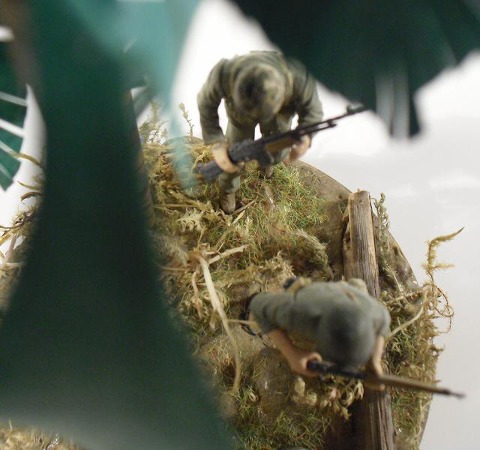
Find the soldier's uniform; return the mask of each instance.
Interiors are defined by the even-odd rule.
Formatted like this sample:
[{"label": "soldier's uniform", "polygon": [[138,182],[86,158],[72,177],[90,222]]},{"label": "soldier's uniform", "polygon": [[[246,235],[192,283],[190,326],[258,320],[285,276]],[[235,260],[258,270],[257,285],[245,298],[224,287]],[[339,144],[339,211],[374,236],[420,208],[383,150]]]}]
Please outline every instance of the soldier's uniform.
[{"label": "soldier's uniform", "polygon": [[386,337],[389,330],[390,316],[385,306],[369,295],[366,290],[358,287],[354,282],[312,282],[294,292],[288,290],[278,293],[260,293],[253,297],[249,307],[263,333],[267,333],[275,329],[280,329],[314,343],[315,350],[327,361],[333,362],[345,368],[356,369],[367,362],[374,350],[375,341],[378,336]]},{"label": "soldier's uniform", "polygon": [[[213,67],[197,98],[204,141],[208,144],[227,140],[231,144],[248,139],[253,139],[256,125],[260,125],[260,129],[263,136],[280,133],[290,130],[293,116],[297,113],[299,125],[308,125],[323,120],[323,111],[317,92],[315,80],[310,76],[304,66],[295,61],[288,60],[278,52],[266,51],[259,51],[236,57],[229,60],[223,59]],[[285,89],[280,109],[273,117],[265,121],[248,115],[239,110],[234,101],[234,89],[235,81],[241,72],[251,67],[255,67],[260,65],[270,66],[277,71],[283,80]],[[232,193],[239,189],[240,183],[240,173],[223,173],[219,178],[220,187],[223,192]],[[227,134],[224,134],[219,124],[218,108],[223,98],[228,118]],[[286,148],[274,155],[274,164],[281,162],[288,154],[290,149]]]}]

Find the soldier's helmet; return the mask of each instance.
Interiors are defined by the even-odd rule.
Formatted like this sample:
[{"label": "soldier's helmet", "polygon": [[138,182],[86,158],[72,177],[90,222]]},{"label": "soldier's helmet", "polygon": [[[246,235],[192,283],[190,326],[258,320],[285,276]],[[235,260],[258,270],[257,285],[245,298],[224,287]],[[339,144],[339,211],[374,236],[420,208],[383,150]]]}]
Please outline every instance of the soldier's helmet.
[{"label": "soldier's helmet", "polygon": [[286,84],[285,79],[279,71],[267,64],[258,64],[246,67],[239,72],[234,83],[232,96],[234,105],[238,112],[244,114],[257,121],[266,121],[271,119],[281,108],[285,100]]},{"label": "soldier's helmet", "polygon": [[319,335],[319,340],[322,339],[326,347],[322,354],[325,359],[334,363],[346,370],[358,370],[358,368],[366,363],[373,353],[375,341],[375,333],[372,322],[361,310],[355,311],[353,307],[345,310],[340,309],[331,311],[328,318],[324,317],[325,323]]}]

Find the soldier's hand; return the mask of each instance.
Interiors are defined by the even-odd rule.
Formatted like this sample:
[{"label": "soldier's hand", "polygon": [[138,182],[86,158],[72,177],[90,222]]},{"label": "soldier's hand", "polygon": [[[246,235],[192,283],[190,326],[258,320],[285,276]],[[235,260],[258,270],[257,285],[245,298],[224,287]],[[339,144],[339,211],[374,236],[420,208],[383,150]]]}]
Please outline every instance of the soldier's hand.
[{"label": "soldier's hand", "polygon": [[380,382],[379,379],[383,374],[383,370],[380,361],[375,361],[377,360],[370,359],[365,367],[367,373],[367,377],[364,382],[365,387],[369,388],[369,389],[382,391],[385,389],[385,385]]},{"label": "soldier's hand", "polygon": [[217,164],[224,172],[231,173],[236,173],[241,170],[241,166],[234,164],[230,159],[228,153],[229,148],[229,144],[225,141],[221,141],[213,144],[211,148],[214,159]]},{"label": "soldier's hand", "polygon": [[297,160],[306,153],[306,151],[310,148],[311,144],[311,139],[309,135],[304,135],[298,143],[292,145],[289,155],[285,158],[284,163],[289,164]]},{"label": "soldier's hand", "polygon": [[371,389],[383,391],[386,387],[377,380],[383,375],[383,369],[381,364],[381,360],[383,352],[385,340],[383,336],[377,336],[373,353],[369,359],[365,367],[367,373],[367,377],[364,383],[365,386]]},{"label": "soldier's hand", "polygon": [[307,362],[313,360],[321,362],[322,359],[319,353],[297,349],[294,354],[290,355],[287,360],[292,370],[293,371],[301,375],[309,377],[314,377],[319,375],[314,371],[309,370],[307,367]]},{"label": "soldier's hand", "polygon": [[365,369],[366,367],[366,371],[374,377],[379,377],[384,374],[383,373],[383,369],[380,362],[372,359],[370,359],[367,363]]}]

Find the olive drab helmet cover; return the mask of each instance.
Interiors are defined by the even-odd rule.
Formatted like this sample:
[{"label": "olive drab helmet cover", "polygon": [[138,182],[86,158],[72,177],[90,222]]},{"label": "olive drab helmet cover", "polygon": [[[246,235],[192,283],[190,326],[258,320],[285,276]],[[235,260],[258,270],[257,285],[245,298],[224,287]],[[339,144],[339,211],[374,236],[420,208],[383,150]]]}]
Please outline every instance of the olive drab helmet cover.
[{"label": "olive drab helmet cover", "polygon": [[286,83],[285,79],[278,70],[267,64],[258,64],[246,67],[239,72],[234,83],[233,90],[233,103],[238,112],[245,114],[254,119],[260,122],[270,120],[273,116],[279,112],[285,100],[286,88]]}]

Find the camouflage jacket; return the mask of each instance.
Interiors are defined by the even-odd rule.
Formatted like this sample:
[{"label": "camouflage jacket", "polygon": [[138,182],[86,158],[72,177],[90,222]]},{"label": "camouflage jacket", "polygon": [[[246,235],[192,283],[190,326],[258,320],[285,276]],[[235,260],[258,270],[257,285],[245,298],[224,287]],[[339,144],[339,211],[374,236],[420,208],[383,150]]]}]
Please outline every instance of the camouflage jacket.
[{"label": "camouflage jacket", "polygon": [[288,60],[278,52],[268,51],[257,51],[243,56],[239,56],[229,60],[223,59],[214,66],[199,93],[197,99],[204,142],[211,143],[224,140],[225,136],[219,122],[218,107],[224,98],[228,119],[239,124],[248,123],[249,118],[240,116],[233,106],[232,93],[235,78],[241,69],[248,65],[255,65],[259,63],[266,63],[276,68],[285,77],[287,89],[283,105],[277,116],[286,123],[283,127],[281,123],[279,128],[286,132],[285,127],[294,115],[298,114],[299,125],[306,125],[321,121],[323,117],[322,105],[318,97],[315,79],[309,75],[305,67],[296,61]]}]

